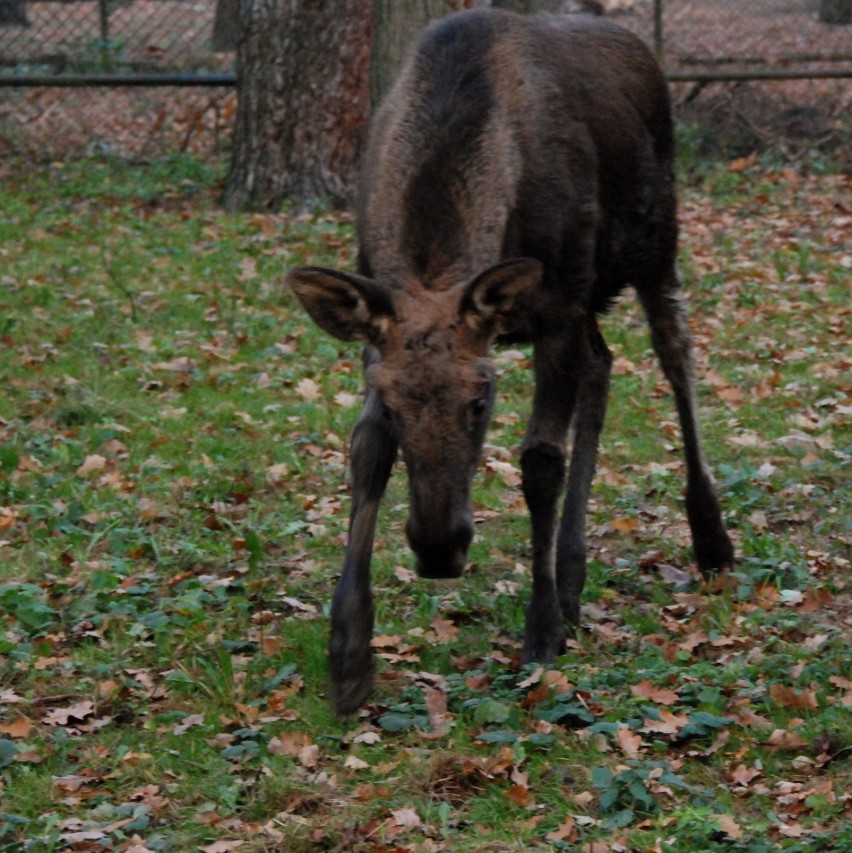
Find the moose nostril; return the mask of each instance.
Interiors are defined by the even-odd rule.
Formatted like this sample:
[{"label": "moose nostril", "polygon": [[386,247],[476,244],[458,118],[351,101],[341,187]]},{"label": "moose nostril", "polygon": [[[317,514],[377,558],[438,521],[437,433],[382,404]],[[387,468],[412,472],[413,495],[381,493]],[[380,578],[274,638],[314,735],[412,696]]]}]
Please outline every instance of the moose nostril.
[{"label": "moose nostril", "polygon": [[406,530],[410,546],[417,558],[417,571],[422,577],[435,578],[450,578],[459,577],[463,572],[467,550],[473,538],[473,527],[469,524],[456,525],[450,532],[441,536],[425,534],[409,519]]}]

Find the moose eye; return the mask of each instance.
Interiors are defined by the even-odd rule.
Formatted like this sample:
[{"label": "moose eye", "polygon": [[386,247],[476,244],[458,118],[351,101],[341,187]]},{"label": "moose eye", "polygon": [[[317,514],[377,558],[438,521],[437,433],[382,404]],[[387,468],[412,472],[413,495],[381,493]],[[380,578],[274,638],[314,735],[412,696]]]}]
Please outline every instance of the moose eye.
[{"label": "moose eye", "polygon": [[393,415],[391,408],[387,404],[382,404],[381,409],[382,415],[385,420],[390,421]]},{"label": "moose eye", "polygon": [[485,398],[481,397],[471,401],[470,406],[472,412],[475,416],[479,416],[483,414],[487,407],[487,402]]}]

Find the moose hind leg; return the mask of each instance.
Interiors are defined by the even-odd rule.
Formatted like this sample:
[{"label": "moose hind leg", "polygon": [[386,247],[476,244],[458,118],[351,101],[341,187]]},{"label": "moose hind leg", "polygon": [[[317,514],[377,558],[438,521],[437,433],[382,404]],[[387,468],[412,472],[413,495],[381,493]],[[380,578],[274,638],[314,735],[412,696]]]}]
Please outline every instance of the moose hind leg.
[{"label": "moose hind leg", "polygon": [[363,413],[354,429],[351,443],[352,501],[348,541],[342,573],[332,600],[329,660],[333,704],[339,714],[346,715],[355,712],[369,696],[372,686],[374,667],[372,647],[373,611],[370,583],[370,565],[378,508],[396,456],[397,444],[388,431],[377,402],[371,391]]},{"label": "moose hind leg", "polygon": [[703,454],[697,420],[697,408],[691,338],[683,311],[676,274],[672,271],[664,280],[662,287],[640,290],[640,297],[651,327],[652,343],[661,363],[662,369],[673,389],[682,432],[687,470],[686,508],[698,567],[704,577],[709,578],[720,570],[734,565],[734,549],[723,523],[721,509],[712,477]]},{"label": "moose hind leg", "polygon": [[590,346],[591,356],[579,390],[574,417],[574,433],[567,488],[557,544],[557,583],[560,606],[566,621],[571,628],[579,627],[580,611],[580,598],[586,578],[586,551],[585,528],[588,499],[596,467],[599,439],[606,412],[612,356],[596,326],[591,331]]}]

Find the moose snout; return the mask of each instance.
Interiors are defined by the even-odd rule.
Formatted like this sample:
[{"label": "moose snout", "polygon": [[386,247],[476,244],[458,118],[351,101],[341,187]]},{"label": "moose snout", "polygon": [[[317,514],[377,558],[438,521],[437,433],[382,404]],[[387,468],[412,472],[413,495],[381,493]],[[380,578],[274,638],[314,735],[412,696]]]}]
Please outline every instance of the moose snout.
[{"label": "moose snout", "polygon": [[473,525],[467,521],[458,523],[446,531],[439,532],[422,527],[411,518],[406,527],[407,537],[411,548],[417,558],[416,569],[419,576],[432,579],[447,579],[461,577],[465,566],[467,550],[473,538]]}]

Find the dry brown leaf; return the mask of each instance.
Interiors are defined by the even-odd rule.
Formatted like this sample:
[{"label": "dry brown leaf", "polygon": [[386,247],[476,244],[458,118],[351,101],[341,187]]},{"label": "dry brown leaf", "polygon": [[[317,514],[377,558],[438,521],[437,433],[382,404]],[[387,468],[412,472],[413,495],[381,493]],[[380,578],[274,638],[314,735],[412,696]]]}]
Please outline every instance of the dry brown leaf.
[{"label": "dry brown leaf", "polygon": [[530,808],[534,804],[531,792],[527,786],[517,784],[513,784],[505,793],[506,798],[516,805],[525,808]]},{"label": "dry brown leaf", "polygon": [[72,720],[81,722],[94,713],[94,704],[90,701],[86,700],[75,704],[66,708],[59,709],[55,709],[47,713],[43,719],[44,724],[54,726],[65,726]]},{"label": "dry brown leaf", "polygon": [[107,459],[103,456],[96,454],[91,454],[86,457],[82,465],[76,471],[77,475],[81,477],[85,477],[94,472],[104,469],[107,464]]},{"label": "dry brown leaf", "polygon": [[457,638],[459,630],[452,620],[443,619],[436,617],[432,622],[430,627],[431,629],[426,636],[434,642],[441,643],[449,642]]},{"label": "dry brown leaf", "polygon": [[413,829],[419,827],[423,822],[414,808],[404,808],[396,810],[392,810],[391,815],[396,826],[408,829]]},{"label": "dry brown leaf", "polygon": [[20,715],[16,719],[9,723],[0,725],[0,733],[16,739],[26,739],[35,726],[27,717]]},{"label": "dry brown leaf", "polygon": [[197,848],[205,853],[229,853],[232,851],[237,850],[244,845],[245,841],[235,840],[218,840],[209,845]]},{"label": "dry brown leaf", "polygon": [[760,769],[747,767],[743,764],[741,764],[728,774],[728,780],[743,787],[748,787],[751,782],[763,773]]},{"label": "dry brown leaf", "polygon": [[320,397],[320,390],[318,384],[313,380],[309,378],[304,378],[296,385],[296,390],[299,395],[308,402],[312,402],[316,400]]},{"label": "dry brown leaf", "polygon": [[631,688],[631,693],[636,697],[645,699],[655,704],[668,705],[676,704],[678,697],[677,693],[673,690],[655,687],[649,680],[642,680]]},{"label": "dry brown leaf", "polygon": [[550,841],[573,842],[577,840],[578,832],[575,818],[569,814],[556,830],[547,834],[546,838]]},{"label": "dry brown leaf", "polygon": [[660,712],[660,720],[655,720],[646,718],[641,731],[645,732],[662,734],[675,735],[688,723],[689,719],[688,715],[677,715],[665,709]]},{"label": "dry brown leaf", "polygon": [[309,769],[316,767],[319,761],[319,746],[315,744],[311,744],[300,749],[297,756],[300,763],[305,767]]},{"label": "dry brown leaf", "polygon": [[739,839],[743,834],[743,830],[731,816],[726,814],[717,814],[713,816],[718,823],[722,831],[732,839]]},{"label": "dry brown leaf", "polygon": [[644,744],[641,736],[632,732],[627,726],[622,726],[617,730],[616,739],[619,747],[626,757],[631,758],[637,758],[641,753]]},{"label": "dry brown leaf", "polygon": [[766,742],[767,745],[791,750],[798,750],[810,746],[810,742],[794,732],[782,729],[775,729],[771,734]]},{"label": "dry brown leaf", "polygon": [[771,686],[769,690],[769,694],[773,701],[778,707],[787,708],[792,708],[798,710],[817,710],[819,706],[817,701],[815,692],[811,690],[798,693],[792,688],[776,683]]},{"label": "dry brown leaf", "polygon": [[267,746],[268,750],[271,754],[295,757],[299,755],[300,751],[309,745],[311,741],[310,736],[304,732],[288,731],[290,732],[283,732],[279,735],[270,739]]},{"label": "dry brown leaf", "polygon": [[634,532],[641,527],[641,523],[638,519],[625,517],[613,519],[610,524],[614,531],[623,534],[629,534]]}]

